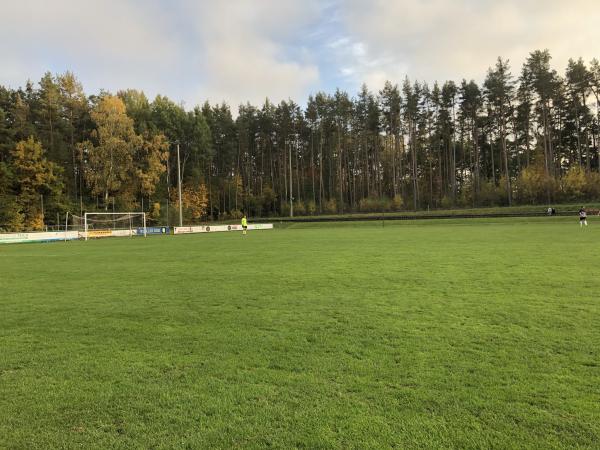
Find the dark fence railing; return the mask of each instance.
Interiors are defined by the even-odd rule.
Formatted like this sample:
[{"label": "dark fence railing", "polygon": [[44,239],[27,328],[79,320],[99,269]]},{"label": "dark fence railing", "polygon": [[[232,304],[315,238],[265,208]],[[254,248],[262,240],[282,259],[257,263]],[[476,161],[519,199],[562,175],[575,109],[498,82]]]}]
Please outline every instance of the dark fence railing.
[{"label": "dark fence railing", "polygon": [[308,216],[277,218],[252,219],[252,222],[259,223],[277,222],[286,223],[308,223],[331,222],[377,221],[409,221],[439,219],[466,219],[489,218],[514,218],[566,216],[576,216],[578,211],[560,211],[550,215],[546,212],[528,212],[484,213],[430,214],[415,215],[385,214],[358,216],[332,216],[326,217],[312,216]]}]

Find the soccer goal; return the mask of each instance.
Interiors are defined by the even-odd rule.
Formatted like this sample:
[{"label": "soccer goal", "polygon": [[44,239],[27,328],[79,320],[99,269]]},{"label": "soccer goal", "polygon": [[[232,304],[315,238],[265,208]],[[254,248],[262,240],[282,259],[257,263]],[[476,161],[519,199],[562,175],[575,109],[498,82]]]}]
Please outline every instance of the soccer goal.
[{"label": "soccer goal", "polygon": [[87,242],[89,238],[112,237],[130,237],[140,235],[147,236],[146,218],[146,213],[142,212],[122,212],[118,213],[108,212],[91,212],[84,214],[83,221],[83,236]]}]

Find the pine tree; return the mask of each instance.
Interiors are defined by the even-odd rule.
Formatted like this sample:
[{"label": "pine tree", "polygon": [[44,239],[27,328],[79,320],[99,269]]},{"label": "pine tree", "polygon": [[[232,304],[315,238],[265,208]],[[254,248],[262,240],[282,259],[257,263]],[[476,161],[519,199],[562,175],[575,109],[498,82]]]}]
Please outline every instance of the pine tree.
[{"label": "pine tree", "polygon": [[510,166],[510,160],[508,144],[507,140],[512,120],[513,109],[512,104],[514,92],[514,86],[508,62],[498,58],[496,65],[493,69],[490,68],[484,84],[485,90],[485,96],[492,119],[498,132],[502,151],[507,200],[509,207],[512,203],[511,173]]}]

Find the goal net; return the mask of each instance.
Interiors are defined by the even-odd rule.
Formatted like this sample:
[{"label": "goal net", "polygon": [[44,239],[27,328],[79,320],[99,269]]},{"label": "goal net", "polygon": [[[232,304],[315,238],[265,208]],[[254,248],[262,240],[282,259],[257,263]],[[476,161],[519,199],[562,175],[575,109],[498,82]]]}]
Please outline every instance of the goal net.
[{"label": "goal net", "polygon": [[87,240],[91,238],[112,237],[118,237],[147,236],[146,218],[146,214],[142,212],[95,212],[91,213],[85,213],[83,217],[72,215],[71,218],[72,223],[70,225],[68,217],[66,228],[77,229],[80,231],[80,236]]}]

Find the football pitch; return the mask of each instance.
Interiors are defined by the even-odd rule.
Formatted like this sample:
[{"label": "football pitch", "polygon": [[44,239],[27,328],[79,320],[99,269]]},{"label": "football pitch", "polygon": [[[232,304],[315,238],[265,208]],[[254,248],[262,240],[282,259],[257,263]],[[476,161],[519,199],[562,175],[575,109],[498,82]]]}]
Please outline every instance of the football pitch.
[{"label": "football pitch", "polygon": [[593,218],[588,229],[580,230],[576,217],[534,219],[454,220],[288,226],[270,231],[158,237],[0,246],[0,448],[46,449],[53,448],[358,448],[599,448],[600,432],[600,221]]}]

